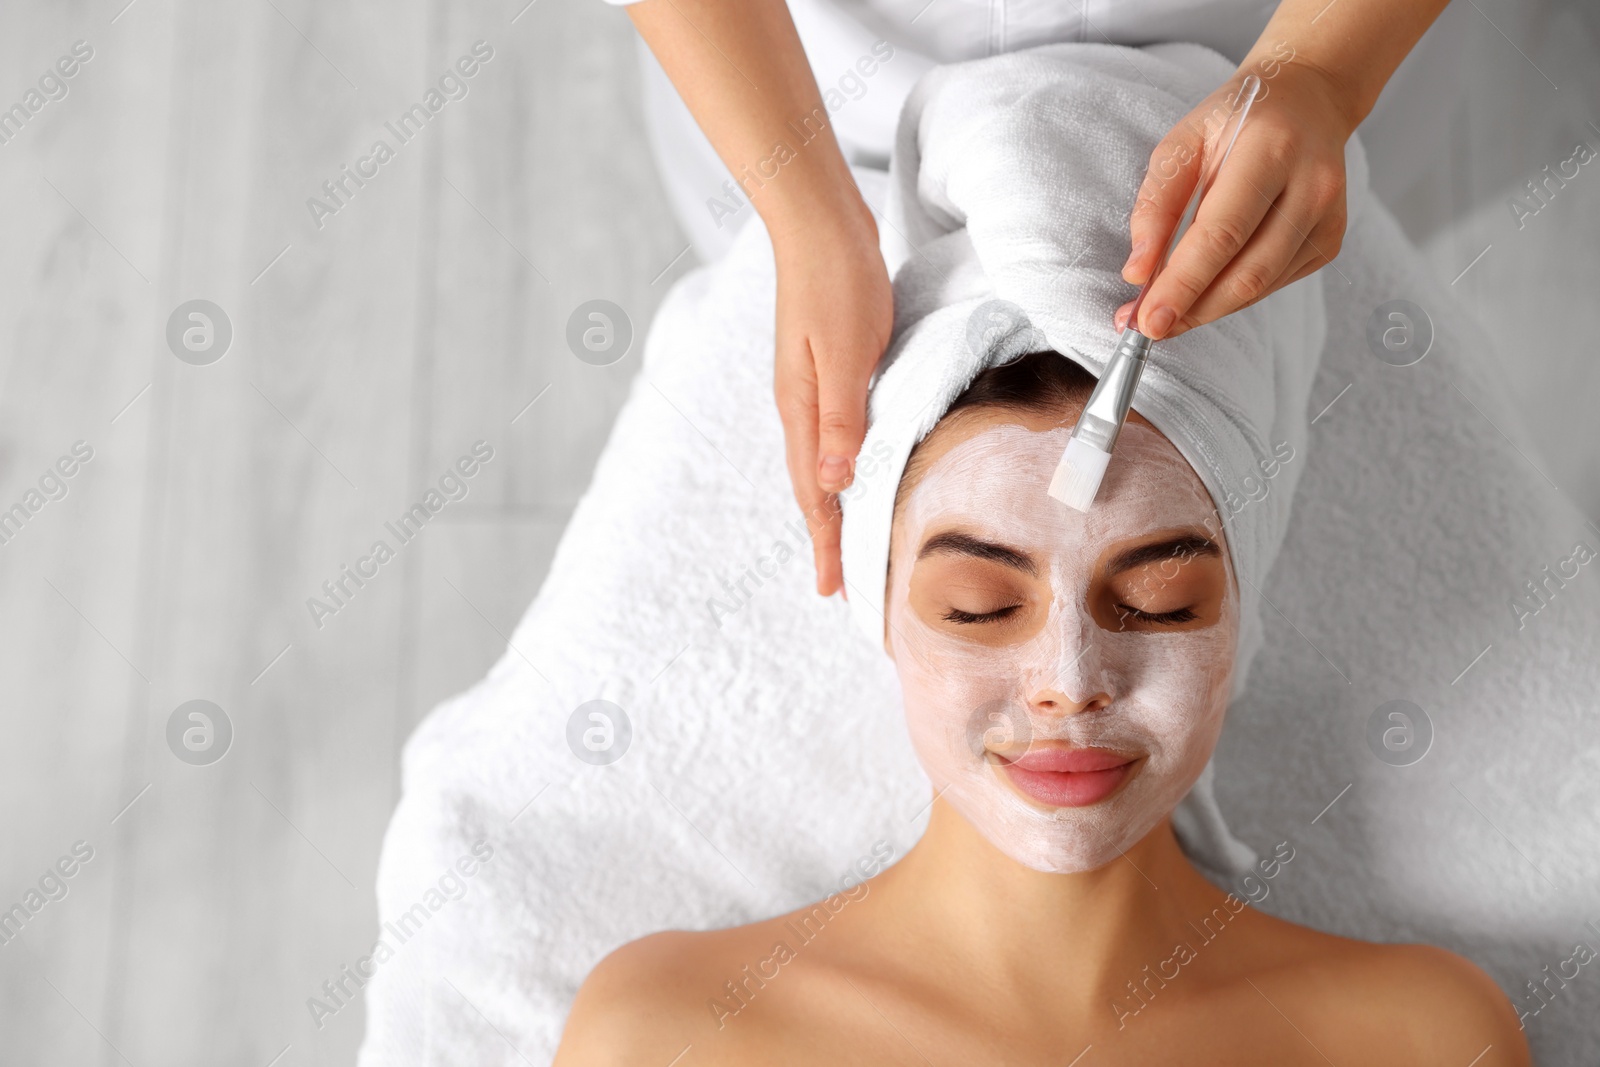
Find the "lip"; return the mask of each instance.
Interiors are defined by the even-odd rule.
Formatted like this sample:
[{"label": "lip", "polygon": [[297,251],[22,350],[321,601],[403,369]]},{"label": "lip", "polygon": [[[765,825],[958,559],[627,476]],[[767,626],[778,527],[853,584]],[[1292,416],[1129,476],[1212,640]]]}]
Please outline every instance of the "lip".
[{"label": "lip", "polygon": [[1050,807],[1085,807],[1106,799],[1130,777],[1139,758],[1099,748],[1049,748],[1033,748],[1013,760],[994,752],[1000,765],[1017,789],[1032,800]]}]

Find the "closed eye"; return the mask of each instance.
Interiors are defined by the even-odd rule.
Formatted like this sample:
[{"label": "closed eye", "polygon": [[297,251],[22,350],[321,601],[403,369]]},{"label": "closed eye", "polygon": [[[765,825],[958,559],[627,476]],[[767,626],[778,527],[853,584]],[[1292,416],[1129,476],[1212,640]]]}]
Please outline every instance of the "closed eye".
[{"label": "closed eye", "polygon": [[1120,616],[1124,618],[1130,617],[1146,622],[1162,625],[1170,625],[1179,624],[1191,621],[1198,617],[1192,609],[1187,607],[1163,613],[1154,613],[1146,612],[1124,605],[1118,605],[1117,609]]},{"label": "closed eye", "polygon": [[956,608],[951,608],[941,616],[946,620],[962,624],[971,624],[995,621],[1006,617],[1015,612],[1022,605],[1011,605],[993,611],[982,613],[975,613]]}]

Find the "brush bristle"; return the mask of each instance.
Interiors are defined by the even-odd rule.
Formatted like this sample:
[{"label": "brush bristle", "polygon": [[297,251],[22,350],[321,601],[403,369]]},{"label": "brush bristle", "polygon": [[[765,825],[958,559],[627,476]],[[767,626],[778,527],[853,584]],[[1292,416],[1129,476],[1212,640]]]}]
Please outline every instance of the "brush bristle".
[{"label": "brush bristle", "polygon": [[1048,488],[1048,494],[1074,510],[1086,513],[1095,498],[1110,460],[1110,455],[1074,436],[1070,440]]}]

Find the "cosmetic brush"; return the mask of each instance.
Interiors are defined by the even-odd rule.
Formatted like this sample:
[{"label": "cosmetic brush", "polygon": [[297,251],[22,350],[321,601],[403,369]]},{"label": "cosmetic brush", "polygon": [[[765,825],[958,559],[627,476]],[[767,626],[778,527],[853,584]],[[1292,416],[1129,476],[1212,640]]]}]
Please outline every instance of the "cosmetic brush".
[{"label": "cosmetic brush", "polygon": [[1213,184],[1262,85],[1258,76],[1252,74],[1242,83],[1230,117],[1231,130],[1225,129],[1218,142],[1222,151],[1212,166],[1197,179],[1195,188],[1156,265],[1135,298],[1125,328],[1074,429],[1048,488],[1049,495],[1077,511],[1087,512],[1100,487],[1116,441],[1130,411],[1134,394],[1153,342],[1135,327],[1142,302],[1197,212],[1202,196]]}]

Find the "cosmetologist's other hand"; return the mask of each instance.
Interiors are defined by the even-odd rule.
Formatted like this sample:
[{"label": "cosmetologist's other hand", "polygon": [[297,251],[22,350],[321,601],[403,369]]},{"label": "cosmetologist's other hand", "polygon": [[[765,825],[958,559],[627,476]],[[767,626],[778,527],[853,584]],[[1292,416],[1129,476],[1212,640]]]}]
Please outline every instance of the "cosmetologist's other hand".
[{"label": "cosmetologist's other hand", "polygon": [[777,277],[776,310],[775,397],[785,434],[787,463],[795,496],[811,529],[817,591],[826,597],[843,587],[840,553],[840,513],[836,495],[853,481],[855,459],[864,439],[868,382],[887,345],[893,322],[892,287],[878,244],[878,232],[869,210],[862,203],[858,210],[837,211],[792,228],[772,228]]},{"label": "cosmetologist's other hand", "polygon": [[[892,289],[879,248],[877,227],[838,145],[805,51],[784,0],[646,0],[628,5],[628,14],[731,174],[748,176],[757,161],[771,162],[775,143],[791,148],[777,175],[768,175],[764,162],[755,168],[765,180],[740,181],[771,236],[777,270],[775,396],[786,440],[786,459],[794,491],[812,534],[818,593],[827,596],[842,588],[837,492],[850,485],[853,464],[864,437],[867,383],[886,347],[892,327]],[[796,139],[800,126],[817,133]]]}]

